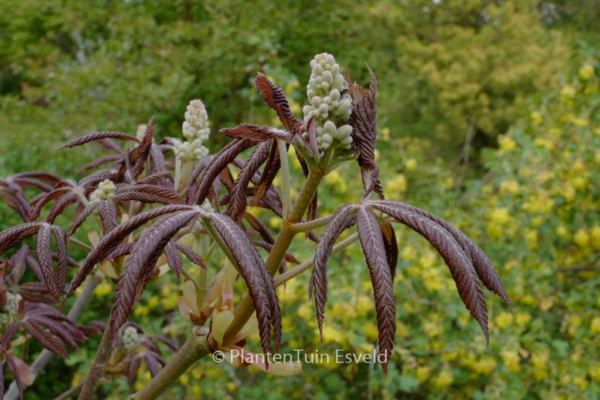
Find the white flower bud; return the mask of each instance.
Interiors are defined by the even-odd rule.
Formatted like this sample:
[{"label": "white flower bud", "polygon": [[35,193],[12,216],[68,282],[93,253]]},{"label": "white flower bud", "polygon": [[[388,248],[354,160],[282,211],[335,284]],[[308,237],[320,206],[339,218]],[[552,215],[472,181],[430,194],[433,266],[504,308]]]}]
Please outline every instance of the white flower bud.
[{"label": "white flower bud", "polygon": [[328,97],[330,98],[332,102],[335,102],[339,100],[341,95],[339,90],[337,89],[332,89],[330,92]]},{"label": "white flower bud", "polygon": [[192,100],[186,108],[185,117],[182,127],[182,134],[190,141],[195,139],[199,139],[203,141],[207,140],[210,132],[208,117],[204,104],[199,100]]},{"label": "white flower bud", "polygon": [[124,348],[128,351],[132,350],[140,344],[142,339],[138,333],[136,328],[130,326],[124,329],[121,333],[121,339],[123,343]]}]

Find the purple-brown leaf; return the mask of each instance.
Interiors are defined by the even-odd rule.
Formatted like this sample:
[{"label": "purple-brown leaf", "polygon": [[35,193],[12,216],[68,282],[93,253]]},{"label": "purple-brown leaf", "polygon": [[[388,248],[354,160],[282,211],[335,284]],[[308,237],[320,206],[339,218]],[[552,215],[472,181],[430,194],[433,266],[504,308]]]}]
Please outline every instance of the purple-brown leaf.
[{"label": "purple-brown leaf", "polygon": [[135,230],[156,217],[167,214],[176,212],[193,210],[192,207],[185,205],[170,205],[153,209],[138,215],[126,221],[105,235],[88,255],[77,272],[71,283],[67,296],[70,296],[81,284],[96,264],[107,258],[117,247],[123,239]]},{"label": "purple-brown leaf", "polygon": [[222,214],[210,213],[209,217],[215,229],[219,234],[230,251],[246,283],[256,311],[262,347],[266,354],[270,351],[271,333],[271,325],[273,325],[276,338],[276,352],[278,352],[281,338],[281,318],[279,304],[274,283],[262,259],[243,231],[239,228],[231,218]]},{"label": "purple-brown leaf", "polygon": [[139,143],[141,142],[135,137],[124,133],[116,132],[111,132],[107,131],[105,132],[94,132],[73,140],[62,146],[58,150],[66,148],[70,148],[82,145],[89,142],[109,138],[113,138],[123,140],[130,140]]},{"label": "purple-brown leaf", "polygon": [[62,292],[64,286],[59,283],[53,267],[51,247],[50,244],[52,232],[52,226],[49,224],[44,224],[39,227],[37,242],[37,252],[40,268],[47,287],[52,297],[58,301]]},{"label": "purple-brown leaf", "polygon": [[309,300],[314,293],[317,318],[322,345],[323,343],[323,323],[325,312],[325,307],[327,300],[328,281],[327,272],[327,263],[331,253],[334,244],[338,237],[348,226],[348,215],[355,207],[352,203],[339,208],[332,216],[320,241],[317,246],[314,259],[314,266],[309,285]]},{"label": "purple-brown leaf", "polygon": [[370,273],[374,292],[379,334],[379,344],[380,354],[384,355],[384,360],[382,366],[384,373],[387,374],[387,365],[390,359],[394,345],[395,331],[395,302],[391,272],[387,259],[383,236],[376,217],[372,211],[362,206],[357,210],[357,225],[359,237]]},{"label": "purple-brown leaf", "polygon": [[442,226],[425,216],[408,209],[401,203],[386,201],[371,201],[366,204],[381,211],[420,234],[432,244],[444,259],[449,268],[454,280],[461,299],[471,314],[479,323],[489,343],[488,321],[485,300],[481,287],[478,280],[478,276],[471,259],[452,235]]},{"label": "purple-brown leaf", "polygon": [[111,314],[111,331],[115,337],[121,327],[126,321],[134,305],[138,301],[150,278],[153,269],[160,255],[173,236],[192,219],[198,215],[198,210],[192,209],[165,216],[147,229],[141,236],[125,264],[116,288],[114,301]]},{"label": "purple-brown leaf", "polygon": [[219,131],[227,136],[235,138],[248,139],[257,142],[262,142],[274,139],[281,139],[290,142],[292,138],[291,134],[285,131],[270,127],[257,126],[248,124],[242,124],[232,128],[224,128]]},{"label": "purple-brown leaf", "polygon": [[285,96],[284,92],[264,75],[258,72],[255,82],[257,90],[263,99],[269,106],[275,110],[280,120],[284,127],[288,132],[292,132],[294,125],[302,122],[293,116]]}]

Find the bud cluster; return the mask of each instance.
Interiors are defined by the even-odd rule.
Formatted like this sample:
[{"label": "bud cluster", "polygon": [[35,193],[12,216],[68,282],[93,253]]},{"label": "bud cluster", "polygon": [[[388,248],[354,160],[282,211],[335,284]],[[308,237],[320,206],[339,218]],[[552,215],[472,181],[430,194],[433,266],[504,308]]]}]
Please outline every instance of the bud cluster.
[{"label": "bud cluster", "polygon": [[196,99],[191,101],[187,107],[185,114],[185,120],[182,127],[183,134],[186,138],[188,142],[175,141],[175,154],[177,158],[182,161],[191,161],[200,160],[208,155],[208,149],[201,144],[208,139],[210,132],[208,116],[204,105],[201,101]]},{"label": "bud cluster", "polygon": [[196,139],[191,142],[181,142],[179,141],[175,142],[175,154],[178,159],[183,161],[196,160],[200,160],[208,155],[208,149],[200,143],[202,143],[200,139]]},{"label": "bud cluster", "polygon": [[6,294],[6,304],[0,312],[0,326],[3,330],[9,325],[14,322],[15,318],[14,318],[17,314],[20,301],[22,300],[22,296],[19,294],[15,294],[8,292]]},{"label": "bud cluster", "polygon": [[[352,109],[352,101],[349,94],[341,94],[349,88],[333,56],[324,52],[316,56],[311,62],[312,71],[307,88],[307,94],[310,105],[303,107],[304,119],[306,122],[315,115],[317,142],[320,149],[325,150],[335,141],[337,147],[349,149],[352,142],[352,126],[343,124],[349,119]],[[303,137],[307,138],[308,133],[304,132]]]},{"label": "bud cluster", "polygon": [[116,191],[116,187],[114,183],[110,180],[107,179],[102,182],[98,184],[98,188],[90,195],[90,202],[95,202],[103,200],[111,200],[114,196]]},{"label": "bud cluster", "polygon": [[185,114],[185,120],[182,128],[183,134],[190,142],[196,139],[200,139],[201,142],[207,140],[210,133],[208,116],[204,105],[201,100],[196,99],[191,101],[187,107]]},{"label": "bud cluster", "polygon": [[135,349],[141,342],[141,337],[138,332],[136,328],[130,326],[123,329],[120,335],[125,350],[129,351]]}]

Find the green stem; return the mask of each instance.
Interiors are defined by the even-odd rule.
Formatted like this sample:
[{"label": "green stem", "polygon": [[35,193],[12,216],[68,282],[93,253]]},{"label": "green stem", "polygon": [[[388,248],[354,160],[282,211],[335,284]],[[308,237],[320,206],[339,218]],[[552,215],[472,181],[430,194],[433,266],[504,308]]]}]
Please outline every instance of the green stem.
[{"label": "green stem", "polygon": [[[284,273],[274,278],[275,285],[279,286],[287,282],[310,268],[314,265],[314,259],[312,259],[300,264],[293,268],[288,270]],[[359,234],[355,233],[350,236],[336,245],[332,248],[331,255],[335,254],[348,247],[359,239],[358,235]]]},{"label": "green stem", "polygon": [[281,166],[280,170],[282,174],[281,185],[282,196],[283,204],[283,217],[285,220],[288,216],[291,208],[290,185],[290,175],[289,164],[287,154],[287,148],[286,143],[282,140],[277,140],[279,151]]},{"label": "green stem", "polygon": [[170,362],[146,385],[138,392],[129,397],[130,400],[152,400],[156,399],[163,393],[183,374],[197,361],[212,352],[209,344],[207,338],[209,331],[208,327],[195,326],[192,330],[186,342],[178,351]]},{"label": "green stem", "polygon": [[333,215],[329,215],[321,218],[306,222],[302,222],[294,224],[292,228],[293,229],[298,232],[305,232],[324,226],[328,223],[332,216]]}]

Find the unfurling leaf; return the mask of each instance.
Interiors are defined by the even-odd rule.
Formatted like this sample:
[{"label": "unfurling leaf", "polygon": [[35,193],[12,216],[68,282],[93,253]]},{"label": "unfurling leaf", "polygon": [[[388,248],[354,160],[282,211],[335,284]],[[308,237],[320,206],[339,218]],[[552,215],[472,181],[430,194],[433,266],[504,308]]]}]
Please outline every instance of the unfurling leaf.
[{"label": "unfurling leaf", "polygon": [[226,213],[228,215],[234,220],[238,220],[241,215],[245,212],[247,206],[246,189],[257,171],[266,160],[269,155],[270,146],[270,142],[263,142],[253,152],[237,178],[231,191],[231,195]]},{"label": "unfurling leaf", "polygon": [[374,293],[378,324],[380,354],[384,355],[384,360],[382,366],[384,373],[387,374],[387,365],[391,356],[394,343],[396,326],[395,321],[395,301],[391,271],[388,263],[383,236],[378,223],[377,219],[371,210],[361,206],[357,212],[357,225],[359,237],[368,267],[370,272]]},{"label": "unfurling leaf", "polygon": [[282,124],[288,132],[292,132],[295,125],[301,124],[301,121],[294,117],[285,96],[284,92],[264,75],[258,72],[255,82],[257,90],[263,99],[269,106],[275,110]]},{"label": "unfurling leaf", "polygon": [[195,187],[195,182],[203,171],[204,167],[203,163],[198,163],[192,172],[190,179],[190,185],[187,194],[188,203],[198,204],[202,204],[208,195],[209,191],[212,186],[213,182],[220,174],[222,170],[226,168],[228,164],[232,162],[240,153],[256,144],[256,143],[250,140],[237,139],[227,145],[215,156],[211,159],[208,168],[203,173],[199,184]]},{"label": "unfurling leaf", "polygon": [[345,77],[349,88],[349,93],[352,98],[353,104],[353,108],[349,122],[353,129],[352,132],[353,143],[357,144],[359,151],[358,162],[361,169],[361,174],[363,183],[367,197],[374,189],[383,199],[383,192],[379,179],[379,167],[375,160],[375,146],[377,135],[377,82],[373,71],[367,66],[369,70],[371,79],[369,91],[365,91],[359,84],[350,82],[347,72]]}]

